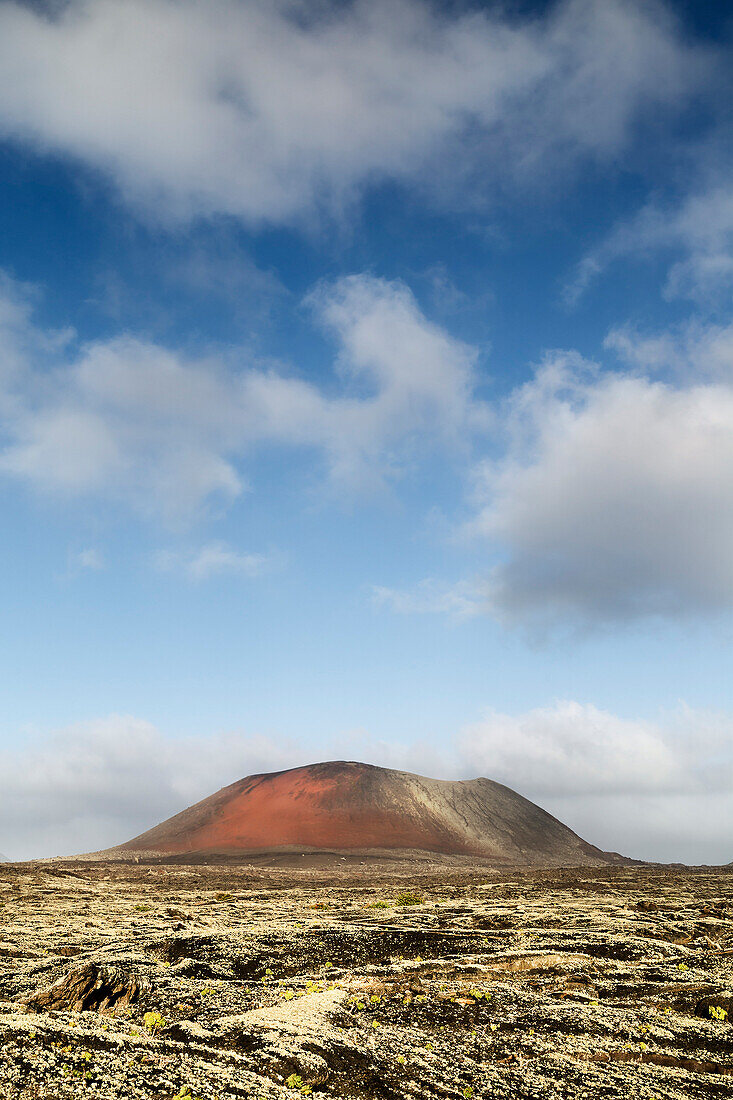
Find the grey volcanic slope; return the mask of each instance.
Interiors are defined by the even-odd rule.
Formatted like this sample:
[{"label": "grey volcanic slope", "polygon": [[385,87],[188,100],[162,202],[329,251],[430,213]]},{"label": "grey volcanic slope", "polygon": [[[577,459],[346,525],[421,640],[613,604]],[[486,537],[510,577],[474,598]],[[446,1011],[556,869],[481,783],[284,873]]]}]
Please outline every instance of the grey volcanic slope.
[{"label": "grey volcanic slope", "polygon": [[242,853],[267,850],[418,850],[453,855],[468,855],[496,861],[526,864],[573,864],[622,861],[618,855],[602,852],[539,807],[507,787],[483,777],[468,781],[443,781],[361,763],[339,761],[311,765],[282,772],[254,775],[240,780],[128,842],[103,854],[122,856],[145,852],[163,855]]}]

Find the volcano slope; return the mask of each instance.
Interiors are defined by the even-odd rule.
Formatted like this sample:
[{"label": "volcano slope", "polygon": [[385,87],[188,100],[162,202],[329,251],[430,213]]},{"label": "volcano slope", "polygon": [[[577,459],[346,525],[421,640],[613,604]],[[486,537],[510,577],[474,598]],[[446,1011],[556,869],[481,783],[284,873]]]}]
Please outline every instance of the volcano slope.
[{"label": "volcano slope", "polygon": [[503,864],[577,865],[622,861],[620,857],[588,844],[551,815],[507,787],[482,777],[468,781],[443,781],[361,763],[340,761],[315,764],[286,771],[256,775],[237,781],[132,840],[100,855],[127,857],[134,853],[164,855],[236,855],[276,849],[282,851],[323,850],[349,852],[428,851],[450,856],[473,856]]}]

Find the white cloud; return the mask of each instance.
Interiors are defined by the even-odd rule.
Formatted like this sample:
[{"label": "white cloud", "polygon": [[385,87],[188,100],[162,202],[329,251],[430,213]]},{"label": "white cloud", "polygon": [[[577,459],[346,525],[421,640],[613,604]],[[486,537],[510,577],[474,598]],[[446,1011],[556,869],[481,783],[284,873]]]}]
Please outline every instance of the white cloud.
[{"label": "white cloud", "polygon": [[[733,281],[733,189],[729,183],[731,170],[729,165],[724,173],[719,172],[678,201],[664,206],[657,201],[645,206],[635,217],[616,226],[602,242],[582,259],[565,291],[566,301],[572,305],[577,301],[592,282],[613,263],[622,258],[632,256],[667,255],[669,264],[664,293],[666,298],[686,297],[706,306],[729,302]],[[695,180],[701,174],[696,164]]]},{"label": "white cloud", "polygon": [[566,169],[573,156],[618,154],[634,132],[635,123],[650,109],[683,101],[704,72],[702,51],[685,45],[668,9],[652,0],[562,0],[544,18],[510,19],[497,11],[446,11],[421,0],[366,0],[310,6],[293,0],[69,0],[50,13],[8,0],[0,8],[0,132],[43,151],[70,156],[102,172],[133,202],[163,217],[183,218],[222,212],[252,220],[291,220],[312,209],[338,210],[373,179],[428,180],[443,189],[462,174],[484,181],[510,170],[536,175],[536,164],[556,158]]},{"label": "white cloud", "polygon": [[335,758],[365,759],[389,767],[441,773],[458,765],[423,744],[402,745],[375,740],[363,731],[345,731],[317,746],[306,747],[296,740],[229,733],[210,736],[170,737],[145,720],[125,715],[115,715],[79,723],[12,750],[0,750],[0,841],[8,858],[21,859],[92,851],[119,844],[221,788],[245,776]]},{"label": "white cloud", "polygon": [[436,442],[461,447],[468,433],[488,426],[488,409],[473,398],[476,351],[424,318],[405,284],[352,275],[317,291],[310,300],[322,322],[335,335],[341,350],[337,365],[348,392],[341,400],[322,405],[316,425],[330,454],[332,477],[344,482],[370,485],[382,478],[377,455],[381,450],[392,467],[399,469],[405,442],[410,451],[421,438],[434,448]]},{"label": "white cloud", "polygon": [[174,739],[164,735],[148,722],[129,716],[113,716],[68,727],[46,740],[11,751],[0,752],[0,836],[10,859],[98,850],[122,842],[229,783],[249,774],[305,762],[294,745],[234,734]]},{"label": "white cloud", "polygon": [[377,584],[372,591],[375,602],[401,614],[442,613],[458,619],[490,613],[509,625],[524,624],[538,634],[558,626],[586,628],[653,617],[675,618],[733,610],[733,483],[728,475],[733,465],[733,326],[695,321],[665,332],[644,335],[630,328],[614,329],[604,342],[630,369],[626,372],[605,370],[572,352],[550,353],[530,381],[516,389],[483,420],[496,455],[475,466],[471,501],[473,515],[461,532],[489,549],[484,576],[450,583],[431,577],[405,589]]},{"label": "white cloud", "polygon": [[190,516],[212,499],[232,500],[247,486],[239,466],[255,446],[266,443],[311,449],[326,467],[331,482],[347,488],[378,488],[415,458],[422,446],[462,446],[467,433],[484,423],[485,415],[472,395],[475,352],[427,320],[404,284],[352,275],[320,287],[309,299],[317,321],[333,332],[339,348],[335,384],[327,386],[253,365],[246,352],[197,359],[154,343],[126,335],[73,348],[34,327],[23,294],[11,285],[0,299],[0,347],[8,349],[9,374],[0,396],[0,427],[6,444],[0,452],[0,472],[22,479],[44,492],[71,495],[99,495],[130,501],[141,510],[173,518]]},{"label": "white cloud", "polygon": [[728,382],[690,382],[682,387],[637,376],[605,373],[571,355],[550,356],[533,380],[513,393],[507,407],[508,451],[500,460],[484,462],[477,472],[477,512],[469,531],[488,540],[500,560],[490,578],[493,611],[508,622],[597,624],[653,616],[675,616],[733,608],[733,484],[728,473],[733,466],[733,386]]},{"label": "white cloud", "polygon": [[487,612],[489,594],[486,585],[479,582],[461,581],[451,584],[446,584],[429,577],[410,589],[402,590],[381,586],[372,586],[372,596],[376,605],[386,607],[399,614],[445,614],[458,619],[471,618]]},{"label": "white cloud", "polygon": [[488,712],[481,721],[463,729],[459,742],[459,755],[472,774],[478,770],[537,801],[594,844],[638,858],[685,862],[729,862],[732,845],[719,824],[733,813],[733,756],[730,751],[733,721],[729,715],[693,710],[683,706],[655,721],[622,718],[592,706],[564,700],[517,716]]},{"label": "white cloud", "polygon": [[516,716],[489,711],[482,720],[462,731],[461,755],[478,769],[490,768],[492,778],[533,791],[535,795],[592,796],[658,792],[685,793],[691,788],[712,789],[720,784],[730,786],[733,779],[731,768],[723,775],[704,754],[699,759],[690,732],[703,733],[708,753],[724,749],[729,730],[710,718],[703,731],[699,731],[700,716],[684,710],[672,720],[682,726],[680,733],[651,721],[625,720],[595,707],[571,701],[563,701]]},{"label": "white cloud", "polygon": [[165,735],[148,722],[129,716],[115,716],[76,724],[47,737],[0,753],[0,845],[11,859],[95,850],[123,842],[223,786],[249,774],[293,767],[323,759],[348,758],[445,778],[473,778],[480,774],[505,784],[551,811],[592,843],[643,859],[720,863],[733,858],[729,834],[720,826],[733,813],[733,716],[681,707],[654,720],[622,718],[587,704],[564,701],[514,716],[490,711],[442,745],[384,742],[362,730],[343,731],[316,744],[236,734],[175,738]]},{"label": "white cloud", "polygon": [[626,364],[643,373],[671,376],[678,382],[688,382],[692,380],[708,380],[729,384],[733,383],[733,324],[721,325],[692,321],[676,329],[650,335],[625,327],[611,330],[603,345],[615,351]]},{"label": "white cloud", "polygon": [[29,359],[37,362],[39,366],[52,362],[74,338],[72,329],[57,331],[40,329],[32,323],[32,312],[39,291],[31,284],[18,282],[0,268],[0,415],[11,415],[15,409],[14,388],[23,382]]},{"label": "white cloud", "polygon": [[162,551],[157,554],[156,561],[159,568],[165,571],[179,572],[189,579],[195,581],[202,581],[218,575],[232,575],[247,578],[255,578],[272,566],[273,560],[271,556],[252,553],[245,553],[233,549],[223,542],[217,541],[206,544],[195,551],[184,553],[170,551]]},{"label": "white cloud", "polygon": [[86,570],[98,571],[104,569],[105,565],[104,556],[100,550],[94,547],[90,547],[80,551],[75,556],[75,562],[79,568]]},{"label": "white cloud", "polygon": [[189,361],[162,347],[127,336],[85,346],[77,356],[60,361],[52,372],[33,372],[34,363],[29,362],[17,391],[15,415],[5,422],[5,434],[10,440],[0,457],[0,471],[25,480],[45,491],[67,494],[101,494],[130,497],[143,509],[164,509],[169,515],[186,514],[215,493],[231,498],[242,490],[243,483],[225,452],[232,444],[235,381],[211,364]]},{"label": "white cloud", "polygon": [[[659,226],[658,239],[662,244],[680,245],[685,255],[671,266],[665,290],[668,297],[684,296],[703,302],[724,297],[728,302],[733,285],[733,189],[730,185],[730,168],[724,173],[723,182],[712,182],[701,190],[690,195],[670,217],[667,211],[666,225]],[[648,245],[653,246],[655,242],[652,235]]]}]

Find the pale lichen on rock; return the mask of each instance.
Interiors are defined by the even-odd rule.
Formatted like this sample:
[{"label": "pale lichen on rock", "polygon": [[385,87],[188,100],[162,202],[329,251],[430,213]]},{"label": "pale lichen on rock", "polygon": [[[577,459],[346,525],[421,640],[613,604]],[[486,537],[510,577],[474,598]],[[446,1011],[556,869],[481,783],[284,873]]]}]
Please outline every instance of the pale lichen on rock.
[{"label": "pale lichen on rock", "polygon": [[[498,870],[468,858],[344,862],[324,855],[319,865],[183,864],[171,862],[8,865],[0,870],[0,1097],[4,1100],[174,1100],[233,1100],[311,1095],[336,1100],[460,1099],[577,1100],[587,1097],[692,1100],[733,1096],[733,1038],[728,1015],[733,986],[733,880],[729,869],[591,868]],[[396,902],[408,892],[423,900],[408,906]]]}]

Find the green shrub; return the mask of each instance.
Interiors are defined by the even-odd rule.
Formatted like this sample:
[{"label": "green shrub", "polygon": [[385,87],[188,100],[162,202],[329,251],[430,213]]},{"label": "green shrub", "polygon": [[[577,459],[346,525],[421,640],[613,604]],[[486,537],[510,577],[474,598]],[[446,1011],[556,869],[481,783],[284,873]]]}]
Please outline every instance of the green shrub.
[{"label": "green shrub", "polygon": [[312,1092],[312,1088],[305,1083],[301,1075],[293,1073],[285,1081],[286,1086],[290,1088],[298,1091],[303,1095],[310,1095]]},{"label": "green shrub", "polygon": [[413,891],[406,891],[399,894],[396,899],[395,904],[399,906],[410,906],[423,904],[424,900],[422,897]]},{"label": "green shrub", "polygon": [[151,1034],[155,1034],[164,1027],[166,1022],[163,1016],[158,1011],[149,1011],[144,1014],[143,1021],[145,1026]]}]

